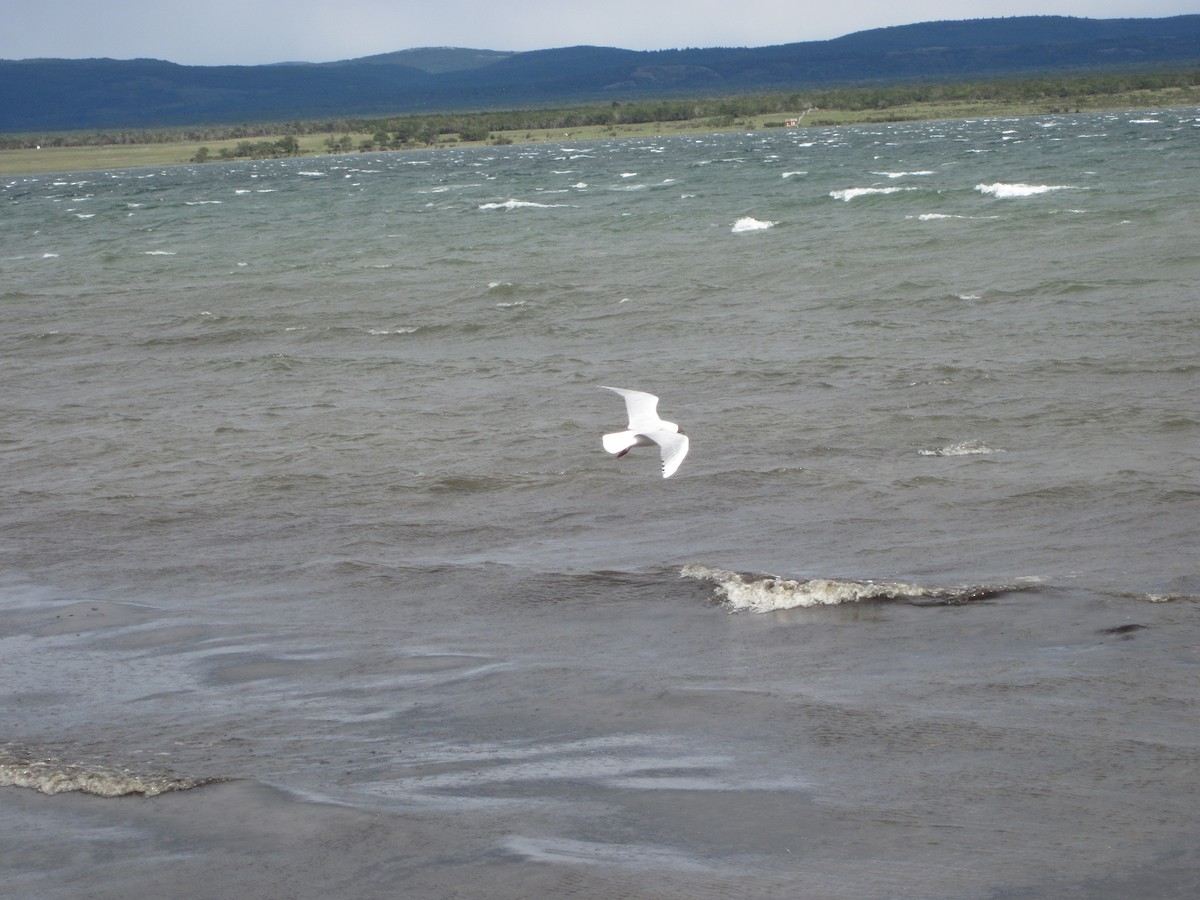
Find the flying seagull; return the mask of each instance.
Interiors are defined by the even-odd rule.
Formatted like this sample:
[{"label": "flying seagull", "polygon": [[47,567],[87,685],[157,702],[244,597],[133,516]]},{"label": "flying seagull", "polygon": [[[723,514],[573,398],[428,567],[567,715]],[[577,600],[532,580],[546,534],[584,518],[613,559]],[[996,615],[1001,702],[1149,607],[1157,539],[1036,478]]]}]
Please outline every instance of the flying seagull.
[{"label": "flying seagull", "polygon": [[622,396],[625,400],[629,421],[628,430],[602,435],[603,449],[619,458],[623,456],[633,448],[657,445],[660,450],[664,478],[669,478],[678,469],[689,449],[689,440],[677,424],[660,419],[657,413],[658,397],[645,392],[602,386]]}]

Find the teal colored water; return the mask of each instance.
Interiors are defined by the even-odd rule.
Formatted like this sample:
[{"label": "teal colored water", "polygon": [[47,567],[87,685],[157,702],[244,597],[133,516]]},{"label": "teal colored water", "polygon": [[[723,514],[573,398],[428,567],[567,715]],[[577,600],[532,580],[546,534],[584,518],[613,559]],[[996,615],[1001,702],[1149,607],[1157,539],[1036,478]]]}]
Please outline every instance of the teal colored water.
[{"label": "teal colored water", "polygon": [[[15,178],[0,181],[1,455],[0,782],[8,783],[0,882],[9,896],[152,896],[193,883],[190,896],[464,895],[941,897],[1124,896],[1152,871],[1161,896],[1191,896],[1200,870],[1194,851],[1200,500],[1199,111],[1192,109],[403,153]],[[651,391],[692,442],[680,471],[664,481],[653,448],[610,459],[599,436],[625,426],[623,403],[600,384]],[[43,792],[79,787],[94,794],[162,793],[144,805]],[[278,861],[271,877],[248,862],[265,852]],[[91,848],[102,831],[121,867]]]}]

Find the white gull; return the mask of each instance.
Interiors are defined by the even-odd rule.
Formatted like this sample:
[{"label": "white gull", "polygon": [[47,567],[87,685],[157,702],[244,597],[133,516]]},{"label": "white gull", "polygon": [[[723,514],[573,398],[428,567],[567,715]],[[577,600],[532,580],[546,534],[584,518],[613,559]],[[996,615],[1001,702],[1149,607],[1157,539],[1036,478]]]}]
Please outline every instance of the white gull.
[{"label": "white gull", "polygon": [[678,469],[689,449],[689,440],[677,424],[660,419],[657,413],[658,397],[645,392],[602,386],[622,396],[625,400],[629,421],[627,430],[603,435],[602,440],[604,449],[619,458],[625,455],[631,448],[657,445],[660,450],[664,478],[669,478]]}]

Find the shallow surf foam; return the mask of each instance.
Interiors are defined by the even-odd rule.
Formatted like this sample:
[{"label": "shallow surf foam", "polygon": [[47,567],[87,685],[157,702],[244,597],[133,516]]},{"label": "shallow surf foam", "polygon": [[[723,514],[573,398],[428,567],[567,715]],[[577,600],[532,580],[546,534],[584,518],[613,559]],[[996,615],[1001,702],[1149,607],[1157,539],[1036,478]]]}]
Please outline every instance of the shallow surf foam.
[{"label": "shallow surf foam", "polygon": [[917,604],[962,604],[991,597],[1015,589],[1010,586],[988,586],[932,587],[900,582],[884,582],[826,579],[786,579],[767,574],[744,575],[730,571],[694,564],[683,567],[680,576],[713,583],[718,600],[731,611],[769,612],[804,607],[828,606],[874,600],[899,600]]},{"label": "shallow surf foam", "polygon": [[88,764],[69,764],[53,758],[39,758],[36,754],[8,749],[0,750],[0,786],[26,787],[50,795],[68,792],[79,792],[107,798],[135,795],[150,797],[170,792],[187,790],[207,784],[215,783],[224,779],[183,777],[172,773],[141,774],[127,770]]}]

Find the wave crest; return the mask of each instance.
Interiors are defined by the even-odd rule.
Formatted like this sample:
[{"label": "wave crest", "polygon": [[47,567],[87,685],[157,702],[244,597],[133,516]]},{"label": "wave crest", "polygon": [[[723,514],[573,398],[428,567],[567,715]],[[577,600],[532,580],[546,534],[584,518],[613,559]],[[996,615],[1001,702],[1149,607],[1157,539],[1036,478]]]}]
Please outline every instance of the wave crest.
[{"label": "wave crest", "polygon": [[1029,197],[1064,190],[1078,190],[1075,186],[1063,185],[1037,185],[1021,183],[1002,183],[998,182],[990,184],[978,184],[975,189],[981,193],[1001,199],[1008,199]]},{"label": "wave crest", "polygon": [[778,223],[770,221],[760,220],[751,217],[742,217],[737,220],[732,227],[732,233],[744,233],[765,230],[773,227]]},{"label": "wave crest", "polygon": [[514,199],[510,199],[504,202],[492,202],[480,204],[478,208],[481,210],[498,210],[496,209],[512,210],[526,208],[546,209],[555,208],[563,208],[570,205],[557,203],[551,204],[529,201],[525,201]]},{"label": "wave crest", "polygon": [[834,199],[849,202],[857,198],[866,196],[887,195],[903,192],[916,190],[916,186],[897,186],[893,187],[858,187],[831,191],[828,195]]},{"label": "wave crest", "polygon": [[31,754],[0,751],[0,786],[13,786],[30,788],[49,795],[75,791],[103,797],[116,797],[132,795],[151,797],[170,792],[186,790],[224,780],[217,778],[198,778],[181,776],[170,773],[140,774],[125,770],[93,765],[63,763],[55,759],[37,759]]},{"label": "wave crest", "polygon": [[919,455],[944,457],[978,455],[987,455],[1006,452],[1002,450],[992,448],[978,440],[967,440],[943,447],[921,449],[917,451]]},{"label": "wave crest", "polygon": [[883,582],[825,579],[786,579],[770,575],[744,575],[730,571],[694,564],[683,567],[680,576],[712,582],[719,599],[731,611],[767,612],[804,607],[835,605],[871,600],[900,600],[918,604],[962,604],[987,598],[1016,589],[1010,586],[988,586],[932,587],[900,582]]}]

